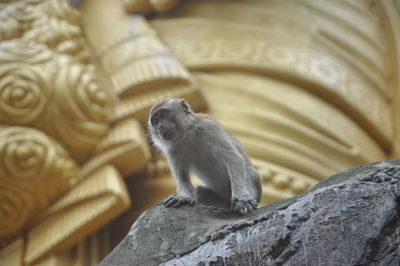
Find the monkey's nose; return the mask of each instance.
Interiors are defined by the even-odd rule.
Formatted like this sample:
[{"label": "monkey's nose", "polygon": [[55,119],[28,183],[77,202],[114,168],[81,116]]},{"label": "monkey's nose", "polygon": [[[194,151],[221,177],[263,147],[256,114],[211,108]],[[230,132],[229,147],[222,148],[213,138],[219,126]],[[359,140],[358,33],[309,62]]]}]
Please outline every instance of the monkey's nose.
[{"label": "monkey's nose", "polygon": [[162,124],[158,126],[157,129],[159,130],[163,128],[163,125]]}]

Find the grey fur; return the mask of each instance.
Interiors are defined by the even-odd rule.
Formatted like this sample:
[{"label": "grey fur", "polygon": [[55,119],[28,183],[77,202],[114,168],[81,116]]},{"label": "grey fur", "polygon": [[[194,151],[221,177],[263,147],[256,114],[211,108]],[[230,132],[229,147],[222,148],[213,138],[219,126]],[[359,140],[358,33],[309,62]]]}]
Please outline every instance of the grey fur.
[{"label": "grey fur", "polygon": [[[214,198],[224,202],[214,202],[213,205],[230,205],[235,213],[242,215],[256,208],[261,196],[261,189],[260,176],[252,165],[238,140],[230,134],[216,121],[207,115],[194,113],[187,102],[183,99],[169,98],[153,106],[149,113],[148,128],[151,138],[155,146],[160,149],[167,158],[177,185],[177,195],[172,195],[163,202],[166,207],[177,207],[185,204],[194,205],[199,198],[199,191],[203,196],[205,191],[216,194]],[[195,188],[192,184],[190,178],[190,173],[195,174],[203,182],[204,187]]]}]

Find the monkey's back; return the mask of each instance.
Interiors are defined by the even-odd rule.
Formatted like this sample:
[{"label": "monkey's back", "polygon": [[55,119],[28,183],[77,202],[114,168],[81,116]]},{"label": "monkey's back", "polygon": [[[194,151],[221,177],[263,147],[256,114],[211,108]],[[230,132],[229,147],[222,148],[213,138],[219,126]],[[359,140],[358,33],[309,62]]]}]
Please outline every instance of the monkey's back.
[{"label": "monkey's back", "polygon": [[224,160],[220,160],[226,156],[225,153],[230,153],[232,148],[227,139],[226,133],[218,122],[206,115],[198,114],[202,118],[198,121],[193,129],[192,140],[191,140],[193,152],[190,154],[191,158],[186,158],[190,172],[196,175],[203,183],[207,187],[215,192],[229,202],[231,197],[231,186],[229,173]]},{"label": "monkey's back", "polygon": [[192,137],[193,149],[192,158],[189,159],[190,165],[189,167],[190,171],[200,178],[205,185],[228,200],[231,198],[231,182],[229,172],[229,164],[244,164],[245,175],[242,178],[247,187],[251,187],[251,194],[255,196],[259,202],[261,191],[261,185],[257,171],[253,167],[240,143],[235,137],[225,130],[220,123],[207,115],[201,114],[197,114],[198,118],[193,129]]}]

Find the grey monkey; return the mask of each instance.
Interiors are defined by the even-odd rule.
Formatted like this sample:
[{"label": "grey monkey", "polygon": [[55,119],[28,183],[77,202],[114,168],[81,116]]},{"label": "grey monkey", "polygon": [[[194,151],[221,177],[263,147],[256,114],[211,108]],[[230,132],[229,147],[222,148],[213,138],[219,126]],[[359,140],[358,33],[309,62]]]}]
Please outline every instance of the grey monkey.
[{"label": "grey monkey", "polygon": [[[256,209],[261,197],[261,187],[260,176],[251,163],[238,140],[224,129],[218,122],[207,115],[194,113],[188,103],[183,99],[169,98],[153,106],[149,113],[148,128],[152,142],[166,157],[177,185],[177,194],[172,195],[163,202],[166,207],[178,207],[182,205],[191,205],[196,204],[200,191],[207,191],[213,193],[218,198],[232,208],[235,213],[243,215],[252,210]],[[190,177],[190,173],[194,174],[203,182],[204,186],[193,187]]]}]

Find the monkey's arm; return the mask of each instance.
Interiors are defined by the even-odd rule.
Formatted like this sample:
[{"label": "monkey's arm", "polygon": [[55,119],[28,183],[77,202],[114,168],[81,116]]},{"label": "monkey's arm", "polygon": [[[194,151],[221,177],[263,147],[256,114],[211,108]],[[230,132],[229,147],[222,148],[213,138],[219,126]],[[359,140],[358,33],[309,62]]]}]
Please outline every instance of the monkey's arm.
[{"label": "monkey's arm", "polygon": [[246,154],[240,144],[238,140],[229,133],[216,121],[210,118],[202,120],[206,125],[201,127],[208,130],[201,132],[202,134],[198,136],[203,139],[203,143],[209,143],[209,147],[213,154],[213,157],[223,163],[229,176],[231,187],[231,206],[234,212],[242,215],[252,210],[257,208],[257,199],[256,195],[252,195],[250,186],[246,170],[247,165],[251,164]]},{"label": "monkey's arm", "polygon": [[194,187],[191,182],[189,174],[187,169],[181,165],[177,165],[177,162],[171,159],[168,159],[173,169],[173,173],[172,173],[177,185],[177,194],[171,195],[164,202],[165,207],[178,207],[182,205],[192,205],[196,203],[196,192]]},{"label": "monkey's arm", "polygon": [[243,215],[247,213],[251,210],[257,209],[257,200],[253,197],[249,191],[247,179],[245,168],[245,158],[243,158],[241,154],[237,153],[231,153],[228,160],[226,160],[227,164],[226,165],[228,173],[230,178],[232,195],[231,196],[231,206],[234,212]]}]

